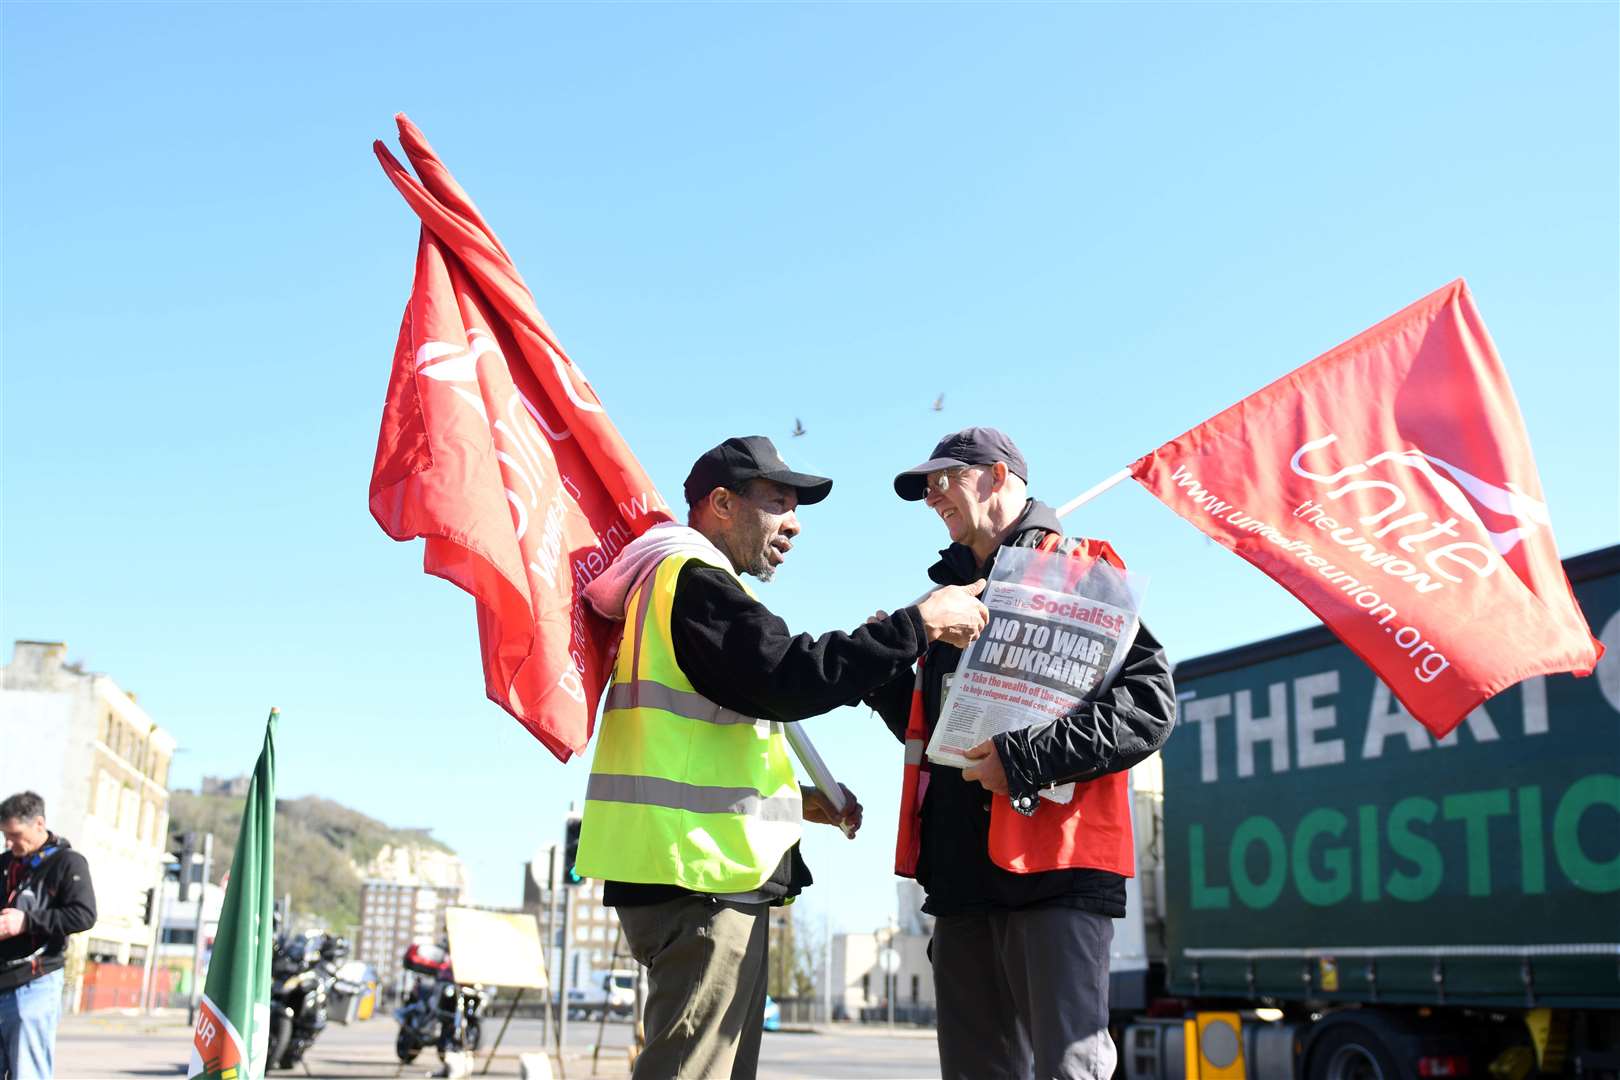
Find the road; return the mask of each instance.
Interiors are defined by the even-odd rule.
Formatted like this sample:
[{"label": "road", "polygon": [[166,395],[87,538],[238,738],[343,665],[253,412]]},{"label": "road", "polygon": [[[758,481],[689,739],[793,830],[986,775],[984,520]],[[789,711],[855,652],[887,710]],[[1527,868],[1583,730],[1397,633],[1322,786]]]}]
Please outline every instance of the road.
[{"label": "road", "polygon": [[[764,1033],[759,1080],[845,1080],[849,1078],[939,1078],[933,1031],[898,1028],[892,1036],[885,1027],[837,1024],[813,1030]],[[143,1017],[110,1012],[63,1017],[57,1046],[57,1076],[63,1080],[99,1080],[116,1077],[183,1077],[189,1054],[189,1034],[183,1013]],[[439,1065],[431,1049],[403,1070],[392,1052],[396,1027],[389,1018],[377,1018],[348,1026],[330,1025],[313,1047],[306,1061],[310,1075],[337,1080],[422,1078]],[[513,1020],[488,1075],[519,1076],[518,1054],[540,1051],[541,1027],[539,1020]],[[628,1076],[626,1050],[630,1032],[628,1024],[613,1021],[606,1025],[596,1075],[607,1079]],[[590,1077],[597,1023],[572,1022],[565,1063],[568,1080]],[[270,1073],[270,1077],[302,1078],[302,1071]]]}]

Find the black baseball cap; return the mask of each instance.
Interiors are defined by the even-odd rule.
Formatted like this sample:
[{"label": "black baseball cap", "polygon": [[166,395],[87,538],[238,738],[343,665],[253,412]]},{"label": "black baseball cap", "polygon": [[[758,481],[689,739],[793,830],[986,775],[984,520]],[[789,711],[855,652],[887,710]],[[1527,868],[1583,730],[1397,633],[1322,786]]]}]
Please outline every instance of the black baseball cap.
[{"label": "black baseball cap", "polygon": [[768,437],[756,435],[730,438],[701,455],[694,464],[684,484],[684,494],[689,505],[695,506],[716,487],[740,489],[749,479],[762,478],[795,488],[800,505],[814,504],[826,498],[832,487],[831,479],[790,470]]},{"label": "black baseball cap", "polygon": [[946,436],[937,444],[928,460],[897,475],[894,481],[895,492],[906,501],[924,500],[926,494],[926,475],[945,469],[1003,462],[1014,475],[1027,482],[1027,467],[1024,457],[1010,438],[997,429],[986,427],[970,427]]}]

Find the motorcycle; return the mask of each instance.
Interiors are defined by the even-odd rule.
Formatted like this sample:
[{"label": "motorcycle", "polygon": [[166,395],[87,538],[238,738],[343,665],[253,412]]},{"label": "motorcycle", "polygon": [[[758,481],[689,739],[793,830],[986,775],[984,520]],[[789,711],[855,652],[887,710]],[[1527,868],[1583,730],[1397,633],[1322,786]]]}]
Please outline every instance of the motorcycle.
[{"label": "motorcycle", "polygon": [[350,984],[338,977],[338,970],[348,955],[348,943],[342,938],[323,933],[290,938],[278,934],[272,951],[271,1025],[267,1067],[285,1069],[295,1068],[328,1022],[327,1005],[332,991],[354,994],[364,989],[358,984]]},{"label": "motorcycle", "polygon": [[456,983],[447,950],[441,946],[412,946],[405,953],[404,967],[417,977],[407,1004],[396,1010],[394,1016],[400,1027],[396,1040],[396,1054],[402,1063],[411,1063],[425,1046],[435,1045],[441,1060],[447,1052],[475,1053],[480,1047],[482,1036],[482,1019],[494,994],[493,990],[477,985]]}]

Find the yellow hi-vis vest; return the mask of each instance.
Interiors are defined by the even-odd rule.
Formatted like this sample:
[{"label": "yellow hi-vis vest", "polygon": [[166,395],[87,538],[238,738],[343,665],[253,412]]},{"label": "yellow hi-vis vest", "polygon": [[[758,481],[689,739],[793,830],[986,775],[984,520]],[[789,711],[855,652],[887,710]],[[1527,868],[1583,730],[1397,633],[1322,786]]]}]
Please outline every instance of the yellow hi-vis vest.
[{"label": "yellow hi-vis vest", "polygon": [[[597,746],[587,790],[576,865],[580,876],[625,882],[675,885],[704,893],[741,893],[760,888],[801,835],[802,799],[780,723],[754,719],[722,707],[698,693],[677,664],[671,634],[672,608],[679,571],[698,554],[677,553],[664,558],[653,573],[627,598],[625,628],[597,739]],[[715,562],[720,568],[736,577],[732,567]]]}]

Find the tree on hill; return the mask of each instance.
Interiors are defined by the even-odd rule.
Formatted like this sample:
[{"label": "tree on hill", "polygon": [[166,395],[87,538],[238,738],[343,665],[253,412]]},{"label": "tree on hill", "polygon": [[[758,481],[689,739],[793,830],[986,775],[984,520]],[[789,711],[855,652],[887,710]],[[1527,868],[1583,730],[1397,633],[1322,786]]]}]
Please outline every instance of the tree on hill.
[{"label": "tree on hill", "polygon": [[[452,849],[418,829],[395,829],[331,800],[313,796],[276,802],[274,870],[277,895],[290,895],[294,926],[320,927],[353,937],[358,924],[358,906],[362,870],[387,846],[425,848],[449,853]],[[170,800],[170,835],[191,831],[214,834],[212,878],[217,883],[231,863],[245,799],[175,791]]]}]

